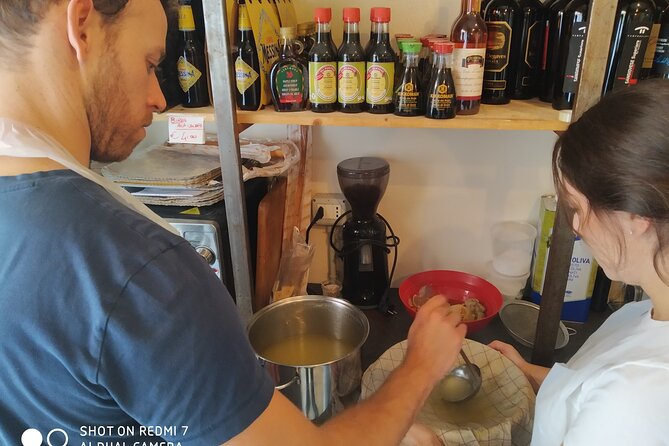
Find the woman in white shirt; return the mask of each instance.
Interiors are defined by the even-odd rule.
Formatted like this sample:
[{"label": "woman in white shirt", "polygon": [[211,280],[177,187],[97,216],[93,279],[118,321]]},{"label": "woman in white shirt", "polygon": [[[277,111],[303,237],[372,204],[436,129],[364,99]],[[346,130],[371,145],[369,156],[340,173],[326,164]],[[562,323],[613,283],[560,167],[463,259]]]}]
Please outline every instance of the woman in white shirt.
[{"label": "woman in white shirt", "polygon": [[669,81],[652,80],[606,96],[567,129],[556,144],[553,156],[553,171],[557,189],[574,229],[588,244],[601,267],[610,279],[641,286],[650,297],[649,301],[628,304],[612,315],[567,364],[556,364],[550,369],[527,363],[512,346],[496,341],[490,344],[520,367],[538,392],[532,442],[536,446],[617,445],[669,445]]}]

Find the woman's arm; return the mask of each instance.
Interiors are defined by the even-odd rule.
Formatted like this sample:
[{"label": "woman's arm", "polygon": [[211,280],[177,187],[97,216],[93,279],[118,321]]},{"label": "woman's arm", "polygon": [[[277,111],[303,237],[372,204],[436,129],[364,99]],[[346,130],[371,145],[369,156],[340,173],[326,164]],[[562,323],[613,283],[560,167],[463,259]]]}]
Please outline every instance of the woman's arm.
[{"label": "woman's arm", "polygon": [[550,370],[549,368],[544,367],[532,364],[525,361],[516,349],[512,346],[506,343],[499,341],[493,341],[488,346],[499,352],[514,363],[526,376],[536,393]]}]

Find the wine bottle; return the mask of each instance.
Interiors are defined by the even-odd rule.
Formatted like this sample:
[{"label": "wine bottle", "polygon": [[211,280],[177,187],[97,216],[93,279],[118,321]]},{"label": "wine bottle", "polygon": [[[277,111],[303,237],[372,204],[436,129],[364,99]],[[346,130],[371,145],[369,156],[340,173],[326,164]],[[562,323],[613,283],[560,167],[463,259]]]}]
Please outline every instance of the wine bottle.
[{"label": "wine bottle", "polygon": [[658,38],[651,76],[669,79],[669,7],[667,7],[662,14],[660,33]]},{"label": "wine bottle", "polygon": [[643,62],[640,78],[642,80],[648,78],[651,73],[656,47],[661,27],[662,12],[669,6],[669,2],[666,0],[653,0],[656,8],[655,15]]},{"label": "wine bottle", "polygon": [[516,59],[518,55],[518,39],[516,35],[520,21],[520,10],[515,0],[491,0],[486,7],[484,18],[487,29],[487,43],[484,74],[482,98],[481,102],[487,104],[504,104],[509,103],[515,82]]},{"label": "wine bottle", "polygon": [[603,88],[603,93],[619,89],[626,86],[634,85],[638,82],[648,42],[650,36],[656,10],[655,5],[651,0],[620,0],[618,7],[610,47],[605,78]]},{"label": "wine bottle", "polygon": [[235,61],[236,89],[236,97],[238,107],[243,110],[256,110],[260,109],[261,91],[260,69],[258,55],[245,0],[239,0],[237,42],[237,57]]},{"label": "wine bottle", "polygon": [[538,95],[539,73],[542,55],[545,21],[544,8],[539,0],[518,0],[521,14],[517,49],[519,53],[516,59],[516,74],[512,94],[512,99],[529,99]]},{"label": "wine bottle", "polygon": [[545,10],[546,17],[542,57],[542,63],[540,72],[539,91],[539,96],[542,101],[547,102],[553,102],[557,66],[559,62],[559,50],[560,42],[564,33],[564,9],[570,0],[552,0],[552,3],[547,3]]},{"label": "wine bottle", "polygon": [[454,24],[451,34],[451,39],[455,45],[453,56],[453,76],[455,84],[457,113],[463,115],[470,115],[478,113],[480,108],[483,81],[484,67],[487,39],[487,27],[480,13],[480,0],[462,0],[461,13]]},{"label": "wine bottle", "polygon": [[563,12],[564,29],[559,46],[559,57],[552,105],[556,110],[572,109],[580,79],[581,71],[588,25],[589,0],[570,0]]}]

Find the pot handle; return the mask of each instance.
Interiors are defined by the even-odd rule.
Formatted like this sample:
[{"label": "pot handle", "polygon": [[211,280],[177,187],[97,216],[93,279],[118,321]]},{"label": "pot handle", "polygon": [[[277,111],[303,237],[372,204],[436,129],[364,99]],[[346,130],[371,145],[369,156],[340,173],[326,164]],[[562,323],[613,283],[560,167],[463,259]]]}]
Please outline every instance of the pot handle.
[{"label": "pot handle", "polygon": [[299,383],[299,376],[297,373],[289,382],[276,386],[275,387],[276,390],[282,390],[290,386],[295,383]]}]

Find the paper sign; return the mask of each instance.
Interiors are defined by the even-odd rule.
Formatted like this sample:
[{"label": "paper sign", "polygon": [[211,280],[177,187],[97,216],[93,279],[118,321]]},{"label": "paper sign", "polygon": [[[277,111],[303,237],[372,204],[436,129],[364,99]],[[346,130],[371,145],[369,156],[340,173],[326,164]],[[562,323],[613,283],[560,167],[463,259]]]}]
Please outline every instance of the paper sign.
[{"label": "paper sign", "polygon": [[204,116],[176,115],[169,115],[168,124],[168,134],[169,132],[168,143],[205,144]]}]

